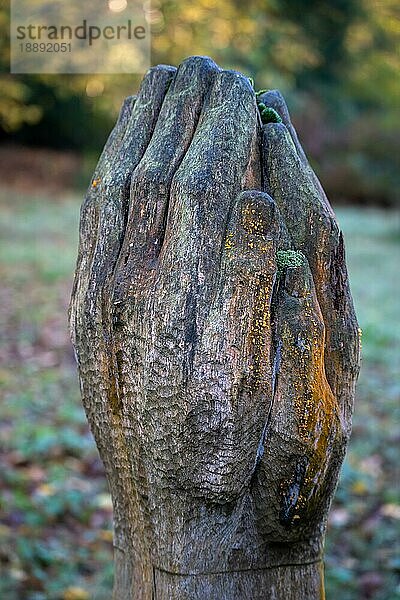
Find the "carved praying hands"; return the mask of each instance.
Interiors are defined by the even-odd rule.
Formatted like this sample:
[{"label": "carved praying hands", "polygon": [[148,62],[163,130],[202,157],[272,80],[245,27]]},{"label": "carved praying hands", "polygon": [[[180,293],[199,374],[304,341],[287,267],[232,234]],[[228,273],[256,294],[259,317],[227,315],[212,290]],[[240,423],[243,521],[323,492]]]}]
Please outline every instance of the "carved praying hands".
[{"label": "carved praying hands", "polygon": [[127,98],[98,164],[82,208],[79,255],[70,312],[72,336],[78,360],[84,406],[105,467],[114,504],[116,568],[115,598],[159,599],[318,598],[322,592],[321,556],[326,520],[347,443],[358,362],[358,331],[348,286],[342,237],[327,199],[300,146],[280,93],[264,92],[257,101],[276,110],[283,122],[262,123],[250,80],[235,71],[223,71],[208,58],[192,56],[177,68],[156,66],[145,76],[137,97]]}]

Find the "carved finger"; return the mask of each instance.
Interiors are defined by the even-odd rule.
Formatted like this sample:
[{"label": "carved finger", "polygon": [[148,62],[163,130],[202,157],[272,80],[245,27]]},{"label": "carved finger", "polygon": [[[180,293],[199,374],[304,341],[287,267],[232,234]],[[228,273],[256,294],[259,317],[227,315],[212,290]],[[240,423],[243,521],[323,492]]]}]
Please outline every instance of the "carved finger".
[{"label": "carved finger", "polygon": [[119,149],[122,143],[126,130],[128,124],[130,120],[137,97],[136,95],[134,96],[130,96],[125,99],[122,106],[116,123],[107,140],[95,169],[91,182],[91,187],[96,188],[99,183],[109,171],[115,159],[115,154]]},{"label": "carved finger", "polygon": [[74,305],[70,308],[72,339],[76,341],[75,331],[76,327],[75,320],[79,314],[84,318],[98,319],[100,293],[106,280],[110,277],[121,245],[125,227],[128,188],[131,174],[149,141],[157,116],[157,110],[160,106],[173,71],[167,67],[159,67],[151,70],[143,80],[138,96],[135,100],[128,98],[122,109],[116,126],[112,132],[100,159],[81,210],[80,237],[78,260],[73,293]]},{"label": "carved finger", "polygon": [[174,274],[182,280],[190,281],[192,286],[207,296],[212,288],[212,283],[218,275],[222,244],[231,204],[243,188],[248,172],[248,167],[253,157],[252,150],[257,134],[257,113],[254,93],[247,79],[238,73],[231,71],[222,71],[215,77],[214,84],[205,103],[194,138],[173,180],[164,247],[162,252],[160,270]]},{"label": "carved finger", "polygon": [[[207,316],[205,326],[198,330],[196,347],[190,361],[191,387],[189,412],[183,428],[187,440],[184,474],[190,474],[191,482],[219,500],[236,498],[248,486],[254,469],[255,451],[263,429],[271,397],[272,363],[270,354],[271,338],[270,310],[276,275],[276,250],[286,241],[285,228],[275,204],[268,195],[257,191],[247,191],[240,194],[234,206],[227,230],[221,267],[221,279]],[[207,444],[203,444],[201,455],[190,440],[198,439],[207,434]],[[210,403],[210,388],[218,400]],[[210,479],[209,471],[219,475]],[[240,457],[236,450],[240,447]]]},{"label": "carved finger", "polygon": [[[76,290],[88,287],[88,266],[93,257],[93,253],[96,239],[95,232],[97,228],[98,216],[97,197],[96,190],[98,183],[109,169],[109,163],[117,148],[121,143],[136,100],[136,96],[131,96],[126,98],[120,111],[118,119],[108,139],[97,164],[87,195],[81,209],[80,234],[80,244],[73,290],[72,299],[76,301]],[[70,310],[71,330],[73,342],[75,341],[75,337],[76,325],[74,320],[76,316],[77,307],[71,305]],[[86,284],[82,281],[85,276]]]},{"label": "carved finger", "polygon": [[[172,179],[184,156],[193,137],[203,105],[204,99],[215,76],[220,70],[211,59],[195,56],[184,61],[178,69],[165,97],[151,141],[134,173],[131,185],[130,206],[125,237],[119,260],[115,294],[115,299],[126,298],[131,294],[142,291],[149,278],[149,270],[154,269],[155,262],[163,242],[170,190]],[[142,282],[140,275],[144,278]]]},{"label": "carved finger", "polygon": [[[79,256],[70,312],[71,331],[79,365],[83,403],[102,459],[104,463],[114,501],[115,529],[115,546],[120,547],[132,547],[136,560],[126,566],[133,582],[149,579],[146,571],[149,567],[148,549],[144,545],[143,520],[136,489],[133,482],[139,478],[136,465],[132,466],[127,448],[118,407],[120,403],[117,369],[112,341],[112,331],[109,306],[110,298],[105,288],[110,281],[124,234],[130,175],[149,143],[168,84],[175,69],[167,67],[158,67],[149,72],[143,82],[132,112],[123,109],[120,121],[103,155],[98,172],[102,177],[93,179],[81,213],[81,226]],[[135,515],[135,526],[131,515]]]},{"label": "carved finger", "polygon": [[[215,356],[225,356],[229,364],[236,364],[242,380],[246,380],[246,386],[254,396],[257,389],[271,384],[271,362],[269,354],[271,329],[270,314],[277,273],[276,254],[279,249],[288,248],[289,237],[277,206],[271,197],[264,193],[256,191],[246,191],[241,194],[233,209],[230,221],[226,232],[221,270],[220,290],[217,303],[223,328],[219,333],[220,347]],[[230,354],[237,353],[236,360]]]},{"label": "carved finger", "polygon": [[278,252],[279,284],[273,312],[273,346],[275,355],[271,407],[259,445],[257,465],[254,476],[254,494],[261,527],[268,524],[270,538],[283,541],[294,541],[310,535],[310,530],[327,508],[326,503],[331,497],[338,478],[338,474],[343,458],[343,435],[344,427],[339,406],[326,378],[324,364],[324,341],[325,329],[310,270],[305,256],[300,252],[289,250]]},{"label": "carved finger", "polygon": [[[83,381],[87,383],[93,380],[93,386],[83,391],[83,401],[95,435],[98,424],[94,412],[99,396],[104,404],[103,409],[116,401],[115,362],[111,341],[110,299],[104,288],[112,281],[112,275],[124,234],[127,202],[127,184],[130,178],[130,171],[135,165],[132,160],[138,161],[150,139],[157,117],[156,110],[161,104],[174,69],[167,67],[158,67],[150,70],[144,79],[134,106],[129,101],[123,108],[117,125],[102,155],[98,172],[103,178],[94,178],[81,209],[80,236],[78,260],[70,309],[70,324],[72,337]],[[93,363],[83,364],[82,356],[90,356]],[[102,362],[102,368],[95,367],[97,359]],[[94,377],[85,377],[86,371],[90,371]]]},{"label": "carved finger", "polygon": [[258,96],[258,101],[277,111],[287,129],[296,148],[297,153],[302,163],[308,170],[315,184],[319,191],[321,201],[329,214],[334,217],[334,214],[323,189],[316,175],[309,164],[307,157],[301,145],[296,131],[292,123],[287,105],[281,93],[277,90],[269,90]]},{"label": "carved finger", "polygon": [[357,351],[358,327],[354,314],[347,276],[342,235],[335,220],[321,198],[320,190],[310,172],[299,157],[294,144],[284,123],[273,123],[263,126],[263,164],[265,176],[268,180],[270,189],[279,207],[293,241],[294,246],[306,255],[313,275],[318,299],[326,325],[326,357],[325,364],[328,380],[341,405],[346,421],[350,427],[355,376],[352,365],[358,365]]},{"label": "carved finger", "polygon": [[159,259],[153,288],[148,292],[144,309],[152,315],[147,324],[138,324],[143,339],[155,340],[156,352],[147,353],[145,372],[152,375],[151,386],[171,392],[168,373],[179,373],[185,383],[189,382],[198,339],[209,308],[209,303],[219,276],[219,271],[224,235],[231,205],[243,186],[248,172],[248,166],[252,159],[251,150],[253,139],[257,134],[257,113],[254,93],[246,78],[235,72],[222,71],[216,74],[213,85],[205,102],[194,137],[172,181],[165,237]]}]

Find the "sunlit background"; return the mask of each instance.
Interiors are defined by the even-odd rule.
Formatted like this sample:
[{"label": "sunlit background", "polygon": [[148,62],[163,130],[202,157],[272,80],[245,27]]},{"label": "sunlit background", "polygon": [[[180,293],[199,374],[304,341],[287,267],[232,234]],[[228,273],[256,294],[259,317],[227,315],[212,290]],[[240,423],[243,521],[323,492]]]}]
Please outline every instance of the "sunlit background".
[{"label": "sunlit background", "polygon": [[[398,3],[394,0],[247,0],[154,1],[145,8],[152,35],[152,63],[176,64],[190,54],[207,54],[224,67],[237,69],[254,78],[256,88],[278,88],[284,93],[303,144],[331,200],[345,234],[352,290],[363,335],[363,366],[358,390],[353,436],[330,518],[326,558],[327,600],[400,600],[399,493],[399,287],[399,136],[399,108],[400,24]],[[9,75],[9,12],[7,4],[0,0],[0,342],[1,436],[0,523],[0,597],[9,600],[109,600],[112,583],[111,506],[101,464],[86,425],[67,330],[66,313],[76,252],[79,206],[94,165],[125,96],[136,93],[141,77],[122,75]],[[128,0],[108,0],[111,11],[129,11]]]}]

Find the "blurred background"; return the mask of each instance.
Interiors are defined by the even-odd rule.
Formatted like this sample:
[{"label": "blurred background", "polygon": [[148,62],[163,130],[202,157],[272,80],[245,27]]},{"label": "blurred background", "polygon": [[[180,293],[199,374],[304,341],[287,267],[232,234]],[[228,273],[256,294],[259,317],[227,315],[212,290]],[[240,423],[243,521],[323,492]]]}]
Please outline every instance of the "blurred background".
[{"label": "blurred background", "polygon": [[[330,518],[326,552],[327,600],[400,600],[399,399],[399,295],[400,232],[399,123],[400,9],[396,0],[246,0],[162,0],[153,0],[147,11],[152,34],[152,63],[178,64],[185,56],[204,53],[226,68],[235,68],[254,78],[256,88],[279,88],[286,98],[301,141],[332,202],[345,236],[352,289],[363,336],[363,365],[358,388],[352,439]],[[1,395],[0,452],[0,597],[9,600],[109,600],[112,586],[111,505],[100,462],[85,420],[67,328],[66,314],[76,253],[79,207],[93,168],[125,96],[136,92],[141,78],[128,75],[9,75],[9,6],[0,0],[0,391]]]}]

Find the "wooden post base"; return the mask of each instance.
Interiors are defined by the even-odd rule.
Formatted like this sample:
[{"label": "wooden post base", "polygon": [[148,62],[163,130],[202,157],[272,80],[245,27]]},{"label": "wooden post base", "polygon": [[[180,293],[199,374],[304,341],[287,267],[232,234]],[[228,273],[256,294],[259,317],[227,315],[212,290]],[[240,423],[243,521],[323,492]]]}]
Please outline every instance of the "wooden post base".
[{"label": "wooden post base", "polygon": [[208,574],[182,575],[168,573],[155,569],[153,596],[154,600],[236,600],[240,598],[240,600],[321,600],[325,599],[323,577],[323,562],[311,563],[313,564],[293,565],[267,569]]}]

